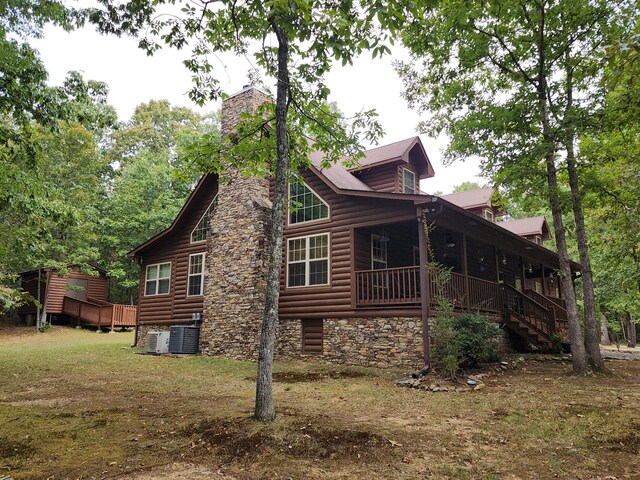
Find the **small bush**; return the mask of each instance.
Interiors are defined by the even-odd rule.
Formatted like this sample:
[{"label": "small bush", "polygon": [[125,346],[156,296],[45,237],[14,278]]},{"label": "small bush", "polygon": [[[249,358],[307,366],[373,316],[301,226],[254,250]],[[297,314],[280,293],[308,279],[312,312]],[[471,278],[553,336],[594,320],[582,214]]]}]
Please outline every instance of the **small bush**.
[{"label": "small bush", "polygon": [[467,313],[459,316],[454,319],[453,327],[456,333],[457,342],[460,350],[460,366],[471,367],[475,367],[484,362],[491,361],[495,361],[499,359],[496,349],[496,340],[500,333],[498,325],[490,321],[484,316],[477,312],[473,313]]},{"label": "small bush", "polygon": [[454,379],[459,366],[461,357],[459,344],[454,326],[455,316],[454,318],[452,304],[448,301],[441,299],[437,301],[436,309],[436,313],[431,331],[431,337],[434,343],[431,353],[431,357],[432,365],[436,372]]},{"label": "small bush", "polygon": [[52,328],[52,327],[51,323],[45,322],[38,328],[38,331],[42,333],[45,333],[51,330]]},{"label": "small bush", "polygon": [[484,362],[500,360],[496,350],[496,339],[499,335],[500,331],[498,326],[479,313],[468,313],[454,317],[452,304],[448,300],[440,299],[437,303],[434,320],[431,330],[431,335],[433,342],[431,353],[432,367],[439,373],[454,379],[459,367],[475,367]]}]

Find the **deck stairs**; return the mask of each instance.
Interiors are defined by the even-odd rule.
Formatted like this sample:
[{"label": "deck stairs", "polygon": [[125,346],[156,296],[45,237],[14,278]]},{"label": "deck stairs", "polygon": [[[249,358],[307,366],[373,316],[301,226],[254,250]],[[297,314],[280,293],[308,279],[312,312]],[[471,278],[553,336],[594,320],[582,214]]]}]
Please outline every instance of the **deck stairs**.
[{"label": "deck stairs", "polygon": [[522,292],[507,284],[502,284],[500,288],[503,322],[513,332],[535,347],[546,351],[554,347],[554,339],[556,335],[564,339],[566,338],[566,311],[560,304],[545,296],[534,291],[529,290]]}]

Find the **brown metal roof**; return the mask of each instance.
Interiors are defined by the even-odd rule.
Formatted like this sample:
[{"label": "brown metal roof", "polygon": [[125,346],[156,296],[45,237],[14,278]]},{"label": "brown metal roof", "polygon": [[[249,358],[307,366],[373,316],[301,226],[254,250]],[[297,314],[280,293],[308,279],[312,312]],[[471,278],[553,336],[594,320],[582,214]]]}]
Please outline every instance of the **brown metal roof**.
[{"label": "brown metal roof", "polygon": [[475,208],[485,206],[491,207],[491,200],[495,190],[491,187],[485,187],[487,188],[476,189],[444,195],[440,197],[462,208],[467,209]]},{"label": "brown metal roof", "polygon": [[544,216],[538,216],[534,217],[530,217],[521,219],[514,219],[497,223],[499,226],[506,229],[515,234],[522,236],[540,235],[545,240],[549,240],[551,237],[548,225]]},{"label": "brown metal roof", "polygon": [[419,174],[419,178],[423,179],[433,177],[434,171],[423,145],[419,137],[415,136],[407,139],[364,151],[364,157],[359,159],[356,166],[348,168],[348,172],[356,172],[365,169],[401,161],[409,164],[410,152],[417,146],[425,161],[425,167],[423,172]]}]

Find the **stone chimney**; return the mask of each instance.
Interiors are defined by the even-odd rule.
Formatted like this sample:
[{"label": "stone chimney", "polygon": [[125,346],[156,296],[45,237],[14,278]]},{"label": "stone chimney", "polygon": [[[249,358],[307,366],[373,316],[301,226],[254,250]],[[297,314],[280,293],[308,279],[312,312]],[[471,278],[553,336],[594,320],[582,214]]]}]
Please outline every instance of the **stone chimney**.
[{"label": "stone chimney", "polygon": [[[271,203],[269,199],[269,178],[242,175],[237,168],[229,167],[223,174],[225,180],[219,183],[216,209],[211,217],[207,241],[206,274],[204,293],[204,306],[200,345],[203,353],[242,359],[253,359],[257,357],[264,303],[268,265],[268,244],[271,216]],[[248,86],[228,98],[222,103],[221,132],[223,136],[230,136],[239,122],[241,113],[253,113],[266,101],[272,101],[268,95],[256,88]]]}]

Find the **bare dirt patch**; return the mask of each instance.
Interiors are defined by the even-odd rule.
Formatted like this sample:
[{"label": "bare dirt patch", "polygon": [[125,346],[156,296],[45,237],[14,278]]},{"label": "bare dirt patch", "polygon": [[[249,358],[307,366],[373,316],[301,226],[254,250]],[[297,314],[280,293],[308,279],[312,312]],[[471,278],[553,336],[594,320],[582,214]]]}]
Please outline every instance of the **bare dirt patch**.
[{"label": "bare dirt patch", "polygon": [[[326,380],[347,379],[363,378],[369,376],[368,374],[360,371],[342,370],[324,370],[322,371],[289,371],[273,372],[273,378],[274,382],[291,384],[296,383],[314,382]],[[254,382],[256,381],[256,377],[248,377],[245,379]]]},{"label": "bare dirt patch", "polygon": [[146,471],[133,473],[119,476],[114,478],[125,480],[218,480],[234,480],[235,477],[228,476],[219,471],[215,471],[206,466],[189,463],[178,462],[150,469]]},{"label": "bare dirt patch", "polygon": [[259,455],[275,454],[302,459],[316,459],[349,460],[364,458],[375,459],[379,450],[383,447],[387,447],[390,443],[382,435],[364,430],[325,425],[322,419],[297,420],[291,423],[267,425],[248,419],[227,420],[221,419],[210,419],[195,424],[183,430],[183,434],[193,438],[192,447],[207,450],[215,449],[216,453],[228,461]]}]

